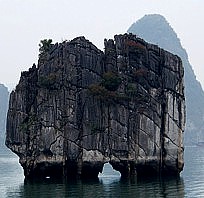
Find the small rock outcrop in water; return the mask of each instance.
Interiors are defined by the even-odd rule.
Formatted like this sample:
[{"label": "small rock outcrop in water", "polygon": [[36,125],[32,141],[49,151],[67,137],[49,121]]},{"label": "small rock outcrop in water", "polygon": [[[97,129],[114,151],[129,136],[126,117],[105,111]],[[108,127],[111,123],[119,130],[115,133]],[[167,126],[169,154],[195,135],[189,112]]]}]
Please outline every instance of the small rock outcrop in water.
[{"label": "small rock outcrop in water", "polygon": [[90,42],[83,37],[76,38],[69,42],[64,42],[60,44],[50,44],[49,48],[40,54],[38,65],[21,74],[20,82],[11,94],[7,119],[7,132],[6,145],[20,157],[20,162],[24,169],[24,173],[27,178],[51,176],[55,177],[59,176],[70,177],[76,176],[96,178],[107,161],[124,177],[135,174],[140,175],[157,173],[178,174],[183,168],[183,136],[185,120],[185,104],[183,80],[184,72],[180,58],[131,34],[124,35],[116,35],[113,40],[105,40],[105,51],[103,52],[98,49]]}]

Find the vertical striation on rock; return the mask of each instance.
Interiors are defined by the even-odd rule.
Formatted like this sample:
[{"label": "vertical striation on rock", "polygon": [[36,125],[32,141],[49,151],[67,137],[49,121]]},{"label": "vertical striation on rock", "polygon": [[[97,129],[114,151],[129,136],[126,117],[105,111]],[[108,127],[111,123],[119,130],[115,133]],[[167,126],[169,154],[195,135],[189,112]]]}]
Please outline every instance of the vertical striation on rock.
[{"label": "vertical striation on rock", "polygon": [[83,37],[76,38],[71,41],[58,44],[51,44],[49,50],[40,54],[37,68],[34,64],[27,72],[22,72],[20,81],[15,90],[11,93],[7,118],[7,130],[6,145],[20,157],[20,162],[24,169],[24,173],[27,178],[52,176],[57,177],[96,177],[102,170],[104,163],[108,162],[125,177],[135,174],[139,175],[156,173],[177,174],[183,169],[183,136],[185,121],[185,104],[183,80],[184,72],[181,60],[178,56],[174,55],[131,34],[115,35],[114,40],[105,40],[105,51],[103,52],[98,49],[90,42]]}]

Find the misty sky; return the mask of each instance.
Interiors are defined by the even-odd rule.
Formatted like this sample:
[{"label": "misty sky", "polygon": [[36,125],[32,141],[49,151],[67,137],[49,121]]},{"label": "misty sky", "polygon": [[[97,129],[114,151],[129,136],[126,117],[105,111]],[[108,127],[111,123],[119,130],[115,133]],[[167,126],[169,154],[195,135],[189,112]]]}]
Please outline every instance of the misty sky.
[{"label": "misty sky", "polygon": [[18,83],[20,77],[21,71],[27,70],[33,63],[37,63],[39,44],[40,40],[47,38],[51,38],[55,42],[60,42],[64,40],[70,40],[78,36],[84,36],[102,50],[104,38],[113,38],[114,34],[125,33],[132,23],[143,17],[146,14],[160,14],[164,16],[176,32],[183,46],[187,51],[191,63],[198,79],[204,88],[204,21],[204,0],[100,0],[10,0],[0,0],[0,83],[7,85],[11,89],[14,85]]}]

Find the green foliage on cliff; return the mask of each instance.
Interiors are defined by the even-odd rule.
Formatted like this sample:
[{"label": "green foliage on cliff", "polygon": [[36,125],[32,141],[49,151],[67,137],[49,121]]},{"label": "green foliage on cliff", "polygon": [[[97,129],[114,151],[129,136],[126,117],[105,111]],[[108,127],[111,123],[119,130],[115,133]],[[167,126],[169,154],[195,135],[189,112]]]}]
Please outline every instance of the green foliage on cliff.
[{"label": "green foliage on cliff", "polygon": [[101,80],[100,84],[93,84],[89,86],[89,91],[90,91],[92,95],[96,96],[99,99],[103,99],[101,100],[105,101],[109,103],[112,103],[121,99],[122,98],[121,94],[117,93],[117,89],[118,89],[122,82],[121,78],[119,77],[117,73],[109,72],[105,73],[104,73],[102,81]]},{"label": "green foliage on cliff", "polygon": [[38,82],[40,87],[43,87],[48,89],[52,89],[54,84],[55,84],[57,79],[57,75],[54,73],[52,73],[47,76],[40,76],[39,78],[39,82]]},{"label": "green foliage on cliff", "polygon": [[106,103],[113,104],[116,102],[116,103],[120,101],[128,101],[130,99],[128,95],[123,93],[120,93],[116,91],[111,91],[107,89],[101,85],[97,84],[93,84],[88,87],[88,88],[91,94],[97,98],[97,99],[101,99],[102,100]]},{"label": "green foliage on cliff", "polygon": [[42,54],[49,51],[52,43],[52,39],[43,39],[45,40],[41,40],[39,46],[39,50],[40,54]]},{"label": "green foliage on cliff", "polygon": [[107,90],[102,86],[98,84],[91,84],[89,87],[90,92],[91,90],[92,95],[97,96],[101,96],[99,95],[103,96],[106,96],[108,94],[108,90]]},{"label": "green foliage on cliff", "polygon": [[101,84],[108,90],[111,91],[116,91],[119,87],[122,81],[120,77],[119,78],[118,74],[112,72],[108,72],[103,75],[103,80]]},{"label": "green foliage on cliff", "polygon": [[[97,98],[102,100],[107,103],[112,104],[119,102],[124,102],[132,100],[137,100],[141,97],[138,93],[138,89],[136,83],[131,81],[136,77],[140,77],[146,75],[146,71],[142,69],[138,69],[133,75],[130,81],[131,82],[122,82],[122,80],[118,73],[109,72],[105,73],[101,82],[93,84],[91,84],[88,88],[91,94]],[[120,85],[121,86],[121,90],[119,90]]]},{"label": "green foliage on cliff", "polygon": [[89,89],[90,93],[98,99],[100,99],[104,102],[109,104],[113,104],[118,102],[121,101],[121,102],[128,101],[130,99],[129,96],[123,93],[120,93],[116,91],[110,91],[106,89],[102,86],[97,84],[93,84],[89,86]]}]

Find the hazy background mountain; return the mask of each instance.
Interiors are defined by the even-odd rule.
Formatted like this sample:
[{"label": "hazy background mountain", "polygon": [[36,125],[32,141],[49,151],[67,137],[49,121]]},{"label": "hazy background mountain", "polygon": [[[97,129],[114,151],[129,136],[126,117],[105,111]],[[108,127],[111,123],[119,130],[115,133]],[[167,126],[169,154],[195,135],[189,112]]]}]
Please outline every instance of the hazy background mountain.
[{"label": "hazy background mountain", "polygon": [[197,142],[197,140],[201,141],[204,140],[203,133],[204,128],[203,124],[204,118],[204,93],[202,89],[201,85],[197,80],[191,65],[189,62],[188,57],[186,50],[182,47],[181,43],[175,32],[163,16],[156,14],[152,14],[150,15],[146,15],[142,18],[136,22],[132,24],[128,31],[130,33],[134,33],[148,42],[158,45],[163,48],[181,57],[185,70],[185,88],[186,102],[187,120],[185,134],[185,144],[191,144]]},{"label": "hazy background mountain", "polygon": [[7,87],[6,87],[2,84],[0,84],[0,151],[5,150],[6,150],[5,143],[4,144],[5,138],[6,121],[6,117],[8,108],[9,92]]}]

